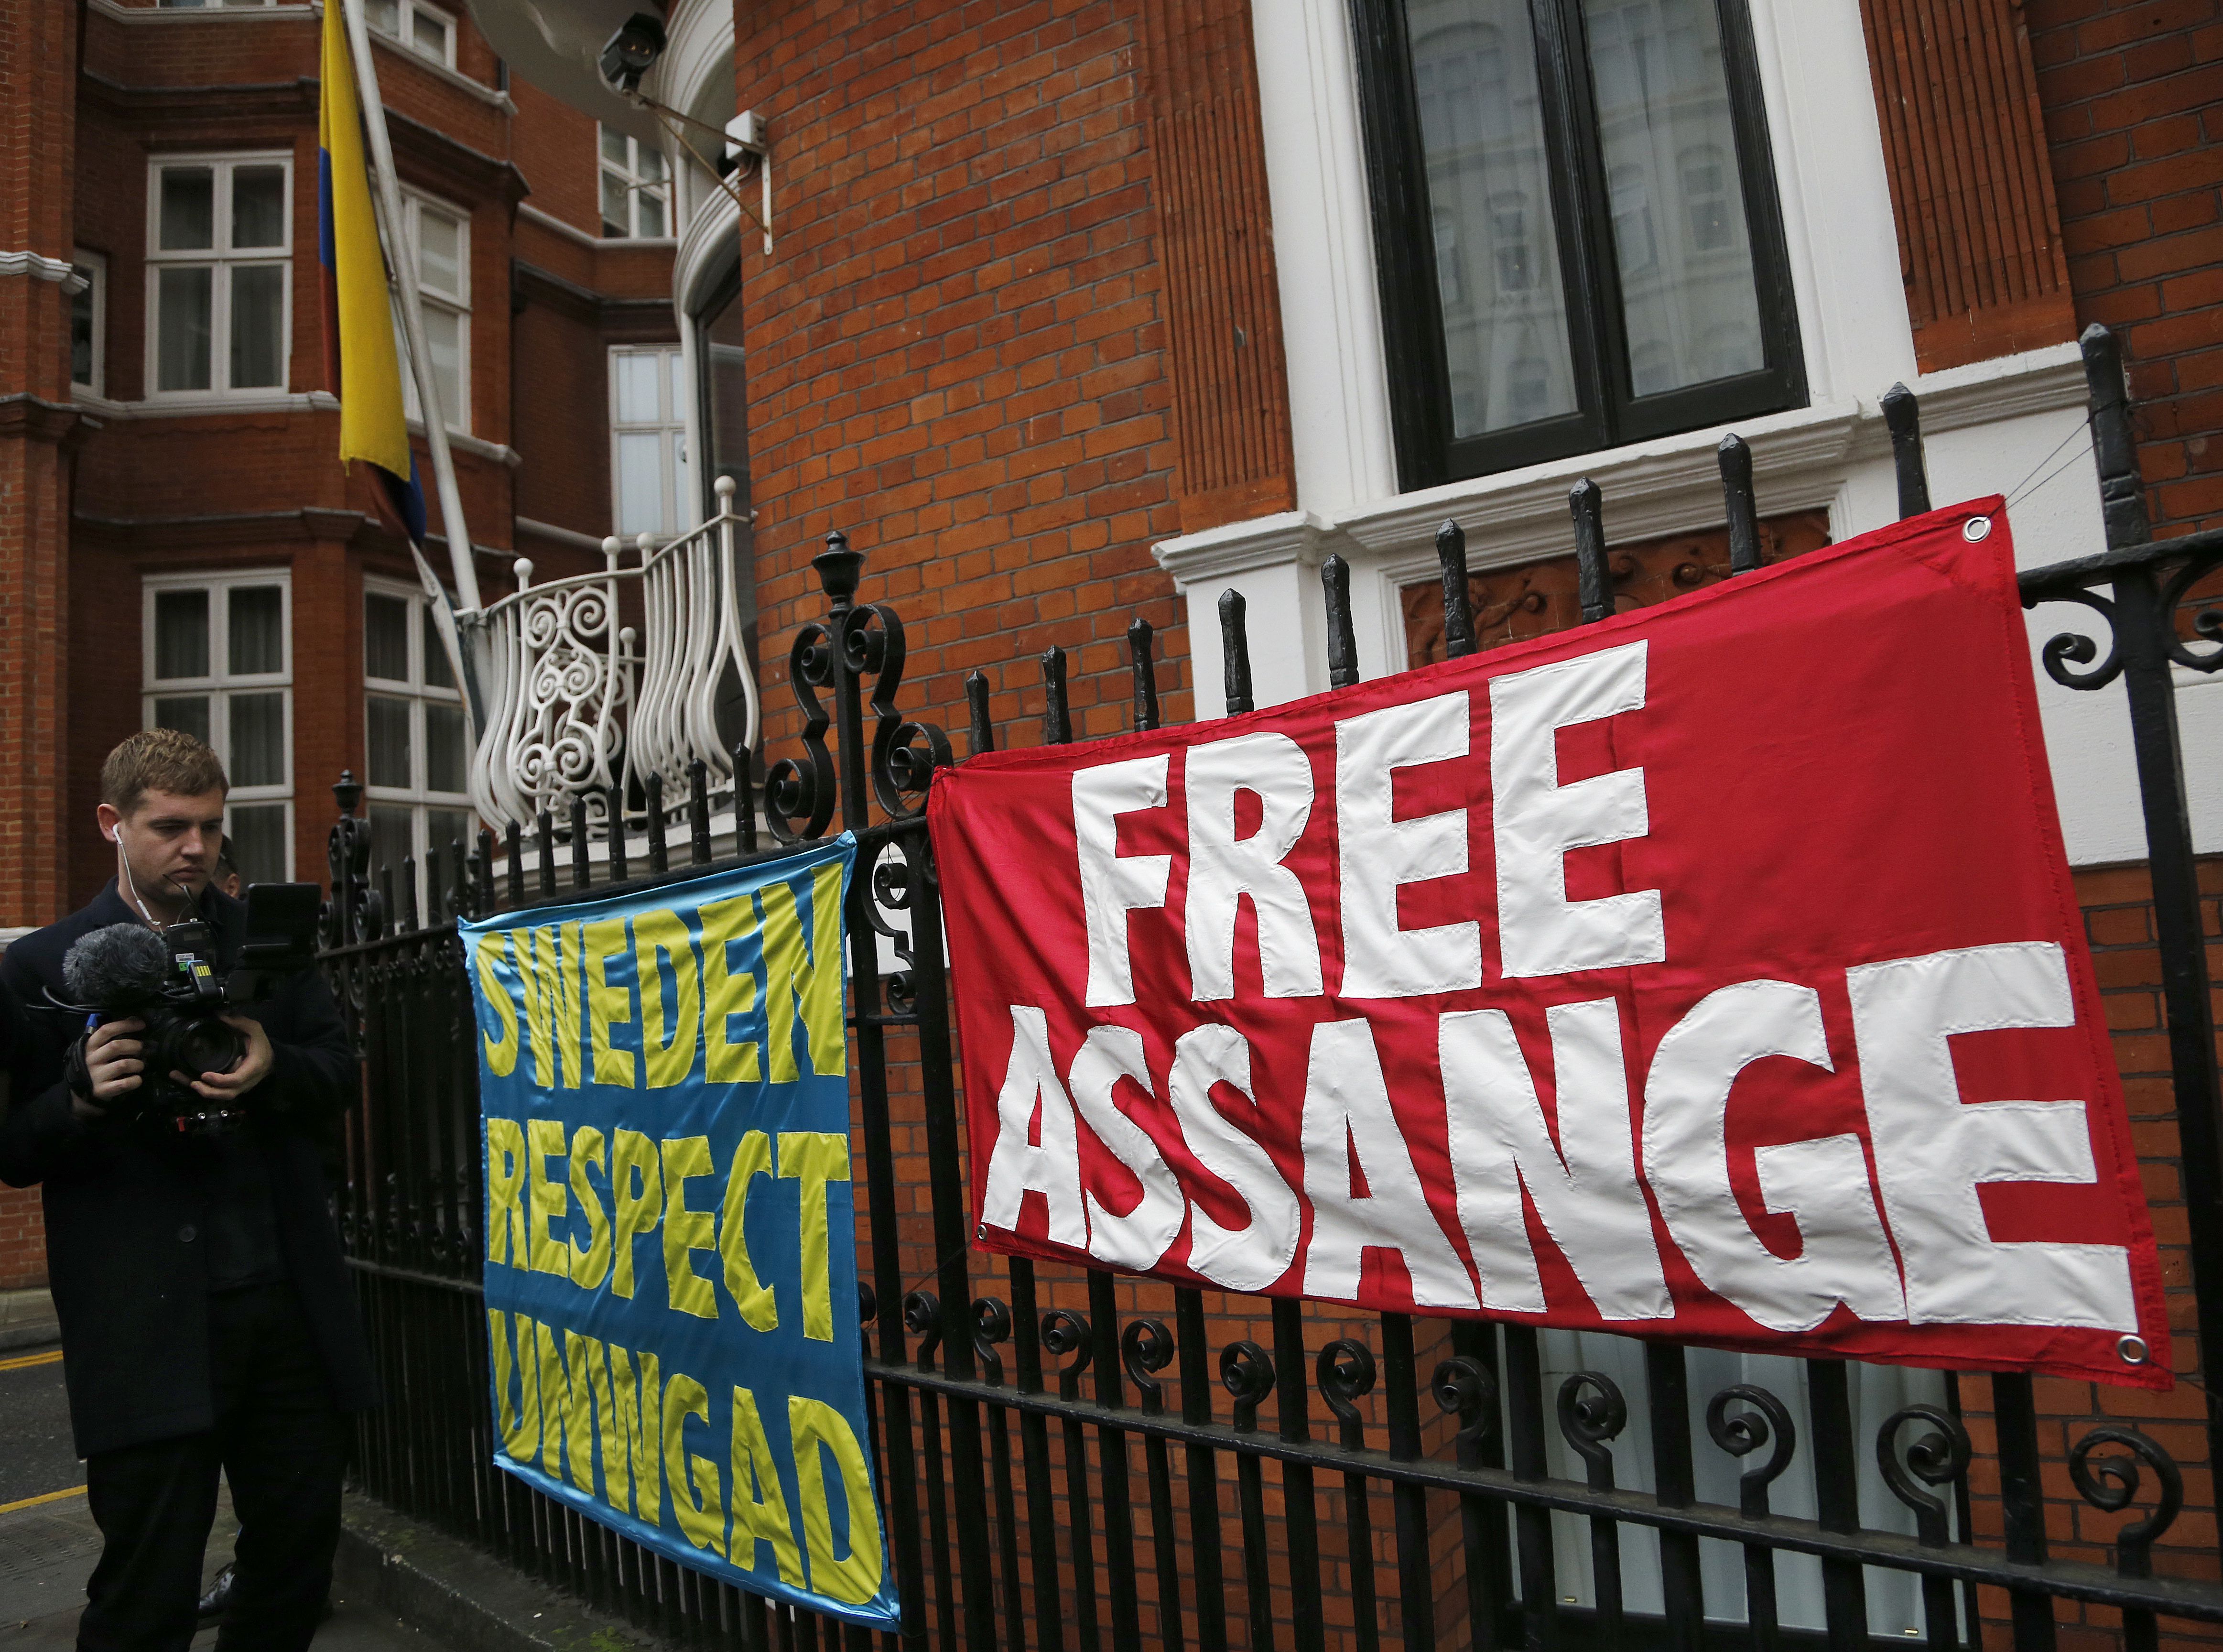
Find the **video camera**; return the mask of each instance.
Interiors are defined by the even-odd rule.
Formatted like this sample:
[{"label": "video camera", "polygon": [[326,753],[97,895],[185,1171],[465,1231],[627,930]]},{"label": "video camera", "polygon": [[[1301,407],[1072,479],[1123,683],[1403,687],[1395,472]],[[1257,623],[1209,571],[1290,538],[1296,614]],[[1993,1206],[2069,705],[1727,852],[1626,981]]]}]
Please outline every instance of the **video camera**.
[{"label": "video camera", "polygon": [[[221,1130],[237,1119],[236,1111],[211,1108],[198,1093],[171,1077],[173,1071],[194,1075],[232,1071],[247,1055],[247,1037],[221,1018],[268,997],[271,977],[312,967],[322,891],[315,883],[255,884],[248,890],[246,935],[236,967],[219,975],[211,924],[194,914],[159,931],[127,922],[86,933],[69,949],[63,963],[64,986],[71,1001],[54,999],[58,1007],[89,1016],[87,1033],[99,1022],[135,1017],[142,1020],[142,1084],[120,1104],[139,1116],[169,1119],[180,1132]],[[68,1078],[72,1089],[89,1097],[91,1090],[81,1037],[70,1052]]]}]

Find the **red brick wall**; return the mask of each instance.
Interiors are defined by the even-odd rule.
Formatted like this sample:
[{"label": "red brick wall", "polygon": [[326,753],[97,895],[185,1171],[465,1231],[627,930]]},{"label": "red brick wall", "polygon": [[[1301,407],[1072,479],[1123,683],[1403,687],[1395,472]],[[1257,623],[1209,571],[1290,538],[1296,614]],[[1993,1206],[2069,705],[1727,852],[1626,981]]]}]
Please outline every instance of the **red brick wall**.
[{"label": "red brick wall", "polygon": [[[899,602],[910,630],[904,702],[919,715],[961,728],[965,672],[987,672],[1003,738],[1030,744],[1042,698],[1030,657],[1055,644],[1069,650],[1077,733],[1124,727],[1129,683],[1121,635],[1136,609],[1159,627],[1168,718],[1190,716],[1181,612],[1149,545],[1177,532],[1165,315],[1136,69],[1135,5],[1112,0],[1043,0],[991,9],[783,0],[739,13],[739,105],[768,114],[775,136],[777,257],[766,262],[753,236],[742,243],[761,634],[782,639],[824,608],[809,559],[837,527],[867,555],[863,597]],[[764,684],[770,743],[793,738],[784,653],[767,650]]]},{"label": "red brick wall", "polygon": [[[2207,1459],[2203,1390],[2187,1379],[2200,1371],[2185,1214],[2149,880],[2143,866],[2085,870],[2075,876],[2161,1257],[2180,1385],[2166,1395],[2041,1377],[2035,1381],[2049,1544],[2053,1557],[2113,1566],[2108,1543],[2118,1528],[2152,1509],[2151,1476],[2133,1508],[2117,1516],[2102,1514],[2078,1496],[2066,1470],[2069,1449],[2092,1428],[2137,1428],[2163,1446],[2183,1469],[2185,1507],[2153,1554],[2156,1574],[2214,1580],[2221,1576],[2214,1477]],[[1963,1378],[1964,1405],[1977,1455],[1972,1478],[1974,1522],[1981,1542],[1996,1545],[2003,1537],[1987,1378]],[[2062,1652],[2093,1652],[2119,1645],[2119,1613],[2062,1601],[2057,1606]],[[2223,966],[2223,858],[2201,866],[2201,916],[2214,974]],[[2002,1591],[1985,1590],[1987,1639],[2007,1644],[2007,1601]],[[2164,1639],[2163,1645],[2213,1647],[2213,1633]],[[2106,1448],[2099,1455],[2120,1457],[2120,1448]]]},{"label": "red brick wall", "polygon": [[2080,325],[2103,322],[2122,337],[2153,521],[2162,534],[2223,524],[2223,4],[2217,0],[2026,0],[2027,17]]},{"label": "red brick wall", "polygon": [[0,1188],[0,1291],[43,1286],[47,1283],[41,1191],[36,1188],[20,1189]]}]

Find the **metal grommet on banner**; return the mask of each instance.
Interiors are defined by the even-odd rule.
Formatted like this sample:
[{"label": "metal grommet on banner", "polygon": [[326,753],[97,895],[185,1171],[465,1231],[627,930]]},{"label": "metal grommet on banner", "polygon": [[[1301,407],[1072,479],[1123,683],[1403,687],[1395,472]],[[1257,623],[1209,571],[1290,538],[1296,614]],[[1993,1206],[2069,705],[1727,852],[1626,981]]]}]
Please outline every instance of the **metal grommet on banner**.
[{"label": "metal grommet on banner", "polygon": [[2149,1358],[2149,1347],[2141,1337],[2132,1334],[2125,1334],[2119,1339],[2117,1345],[2118,1354],[2127,1365],[2144,1365]]},{"label": "metal grommet on banner", "polygon": [[1964,522],[1962,529],[1964,539],[1972,543],[1979,542],[1987,538],[1992,527],[1991,519],[1987,516],[1979,515],[1969,519]]}]

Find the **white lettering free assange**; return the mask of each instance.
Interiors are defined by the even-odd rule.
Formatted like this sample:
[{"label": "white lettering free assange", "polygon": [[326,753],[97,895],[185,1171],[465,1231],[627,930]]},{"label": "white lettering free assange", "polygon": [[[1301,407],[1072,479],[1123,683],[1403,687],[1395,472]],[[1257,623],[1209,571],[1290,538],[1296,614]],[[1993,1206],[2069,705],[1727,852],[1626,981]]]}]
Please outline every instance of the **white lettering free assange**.
[{"label": "white lettering free assange", "polygon": [[[1652,826],[1640,766],[1560,782],[1559,731],[1643,710],[1648,646],[1637,640],[1490,680],[1487,754],[1472,750],[1473,697],[1464,689],[1336,722],[1332,789],[1318,796],[1313,761],[1289,735],[1263,731],[1080,769],[1071,780],[1089,1010],[1106,1012],[1061,1063],[1044,1006],[1013,1003],[981,1213],[988,1226],[1016,1231],[1027,1195],[1040,1195],[1050,1241],[1137,1271],[1160,1265],[1187,1230],[1188,1270],[1228,1289],[1259,1290],[1296,1273],[1306,1296],[1356,1301],[1365,1250],[1395,1252],[1420,1308],[1542,1314],[1549,1305],[1526,1213],[1530,1208],[1600,1317],[1635,1326],[1672,1317],[1663,1245],[1672,1245],[1705,1288],[1771,1333],[1809,1332],[1842,1308],[1864,1322],[2030,1324],[2129,1331],[2138,1325],[2125,1246],[1994,1239],[1977,1190],[1986,1183],[2095,1182],[2085,1098],[1964,1102],[1949,1044],[1955,1035],[2075,1025],[2067,956],[2055,942],[2012,940],[1840,967],[1808,980],[1724,981],[1684,1012],[1638,1071],[1613,983],[1569,983],[1566,1002],[1546,1005],[1533,1068],[1507,1009],[1460,1006],[1434,1017],[1439,1094],[1397,1095],[1401,1107],[1441,1111],[1457,1221],[1439,1220],[1389,1096],[1374,1002],[1477,992],[1494,979],[1527,981],[1667,963],[1672,943],[1659,889],[1570,899],[1565,859],[1573,850],[1645,839]],[[1761,1241],[1730,1187],[1729,1094],[1746,1068],[1771,1057],[1835,1072],[1823,1028],[1824,993],[1850,1022],[1867,1140],[1848,1130],[1754,1150],[1761,1203],[1797,1225],[1795,1255]],[[1486,756],[1497,901],[1494,938],[1475,916],[1407,926],[1398,914],[1401,888],[1470,872],[1467,809],[1397,817],[1391,802],[1398,770]],[[1263,999],[1319,999],[1300,1095],[1260,1093],[1249,1037],[1234,1025],[1237,911],[1253,906]],[[1182,936],[1188,980],[1137,980],[1130,921],[1154,911]],[[1118,1022],[1142,997],[1197,1004],[1197,1022],[1153,1068],[1142,1033]],[[1316,901],[1290,857],[1318,809],[1334,810],[1333,899]],[[1120,854],[1119,817],[1166,806],[1179,779],[1181,851]],[[1082,1144],[1092,1138],[1141,1189],[1122,1210],[1083,1185]],[[1294,1115],[1304,1167],[1299,1187],[1260,1143]],[[1166,1155],[1175,1145],[1234,1197],[1200,1203]],[[1341,948],[1323,949],[1314,911],[1334,913]]]}]

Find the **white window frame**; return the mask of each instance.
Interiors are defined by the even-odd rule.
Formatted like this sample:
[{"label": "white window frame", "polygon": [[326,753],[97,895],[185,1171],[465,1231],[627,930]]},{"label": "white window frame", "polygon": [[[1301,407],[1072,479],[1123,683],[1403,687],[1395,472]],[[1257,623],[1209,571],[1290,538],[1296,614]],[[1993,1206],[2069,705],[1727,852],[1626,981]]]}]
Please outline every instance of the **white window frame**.
[{"label": "white window frame", "polygon": [[[142,578],[142,728],[154,728],[156,700],[203,695],[209,699],[209,743],[230,776],[232,769],[228,704],[232,693],[282,690],[283,783],[231,786],[227,797],[226,835],[230,835],[230,810],[237,804],[284,804],[285,878],[291,879],[294,872],[294,733],[293,620],[290,569],[268,567],[213,573],[148,576]],[[209,595],[209,674],[190,678],[156,678],[155,600],[163,592],[202,590]],[[229,670],[229,591],[238,586],[274,586],[280,591],[281,669],[274,672],[235,674]]]},{"label": "white window frame", "polygon": [[156,0],[161,9],[179,10],[228,9],[265,9],[277,3],[277,0]]},{"label": "white window frame", "polygon": [[[596,192],[598,221],[605,224],[601,238],[615,241],[660,241],[672,238],[676,233],[675,205],[670,157],[660,149],[628,135],[618,134],[626,142],[627,160],[621,167],[604,154],[603,142],[610,131],[598,123],[596,143]],[[629,222],[624,235],[609,236],[606,219],[601,218],[601,179],[606,174],[620,179],[627,187]],[[644,192],[664,203],[663,230],[655,236],[639,234],[639,200]],[[639,158],[644,152],[656,154],[664,167],[662,175],[655,180],[643,177]]]},{"label": "white window frame", "polygon": [[[366,9],[366,21],[375,32],[395,41],[421,58],[451,70],[456,68],[457,24],[456,16],[442,7],[424,3],[424,0],[397,0],[395,28],[388,29]],[[417,23],[420,14],[441,23],[445,30],[444,49],[438,54],[425,51],[417,39]]]},{"label": "white window frame", "polygon": [[108,261],[105,255],[81,248],[72,249],[72,263],[76,272],[87,281],[91,309],[91,363],[89,381],[76,378],[73,352],[71,367],[71,389],[100,398],[106,394],[105,350],[107,324]]},{"label": "white window frame", "polygon": [[[426,784],[429,756],[425,707],[433,703],[463,706],[462,690],[428,684],[425,680],[430,601],[422,585],[365,575],[362,597],[364,610],[363,713],[365,796],[370,804],[408,807],[411,812],[411,854],[416,858],[419,901],[430,902],[426,878],[426,851],[436,847],[445,857],[450,845],[429,843],[429,811],[433,809],[460,810],[476,823],[469,793],[436,791]],[[411,784],[406,787],[369,784],[370,700],[374,695],[410,702]],[[369,675],[368,605],[373,596],[401,600],[408,605],[408,677],[406,681]],[[455,867],[443,864],[443,884],[453,885]],[[467,744],[464,754],[467,772],[471,755]]]},{"label": "white window frame", "polygon": [[[610,432],[611,519],[614,531],[630,543],[638,526],[626,520],[621,509],[621,438],[653,432],[661,438],[659,468],[664,495],[660,525],[651,535],[660,541],[683,533],[695,514],[691,466],[687,463],[688,388],[682,346],[676,345],[614,346],[608,350],[608,402]],[[658,384],[661,416],[653,421],[620,420],[618,363],[620,357],[653,356],[658,360]]]},{"label": "white window frame", "polygon": [[[401,192],[406,238],[410,256],[416,261],[420,306],[456,315],[458,319],[457,405],[442,409],[449,431],[461,435],[470,432],[473,394],[471,335],[472,221],[469,209],[437,197],[406,188]],[[458,266],[463,285],[461,293],[450,293],[427,287],[424,280],[420,235],[421,217],[428,209],[454,220],[458,227]],[[402,337],[396,316],[396,341],[403,367],[401,374],[406,416],[422,426],[424,418],[413,372],[409,369],[406,341]]]},{"label": "white window frame", "polygon": [[[152,402],[187,403],[266,398],[289,392],[293,319],[293,156],[289,150],[158,154],[150,158],[147,174],[144,394]],[[160,268],[204,266],[212,267],[210,387],[164,391],[160,389]],[[233,272],[242,266],[282,266],[279,329],[282,369],[279,384],[232,388],[229,384],[230,333],[230,283]],[[160,246],[161,179],[164,171],[204,167],[213,170],[214,248],[165,251]],[[231,173],[242,167],[281,167],[284,220],[279,247],[230,250],[232,209]]]}]

